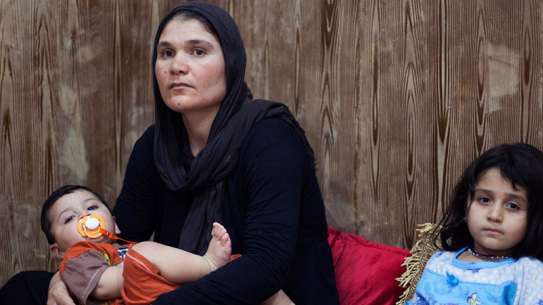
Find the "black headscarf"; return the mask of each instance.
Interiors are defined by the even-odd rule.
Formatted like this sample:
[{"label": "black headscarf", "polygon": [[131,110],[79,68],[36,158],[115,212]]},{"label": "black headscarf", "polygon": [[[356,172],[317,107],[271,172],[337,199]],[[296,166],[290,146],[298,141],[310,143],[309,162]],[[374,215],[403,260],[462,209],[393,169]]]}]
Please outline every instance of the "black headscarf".
[{"label": "black headscarf", "polygon": [[[162,179],[170,190],[191,190],[195,195],[180,235],[179,248],[198,254],[205,253],[211,236],[210,232],[214,221],[221,221],[221,203],[224,197],[224,181],[236,166],[242,141],[255,123],[265,118],[278,117],[294,126],[306,144],[310,158],[314,157],[302,130],[288,110],[283,104],[266,101],[252,101],[252,96],[244,81],[246,59],[245,50],[238,28],[229,14],[222,9],[212,4],[191,2],[174,8],[160,23],[154,41],[152,64],[154,93],[156,104],[154,150],[155,164]],[[154,68],[157,57],[157,47],[161,33],[172,18],[184,13],[196,15],[206,20],[219,41],[224,56],[227,91],[211,127],[206,146],[199,153],[195,159],[192,155],[188,139],[181,115],[168,108],[161,96]]]}]

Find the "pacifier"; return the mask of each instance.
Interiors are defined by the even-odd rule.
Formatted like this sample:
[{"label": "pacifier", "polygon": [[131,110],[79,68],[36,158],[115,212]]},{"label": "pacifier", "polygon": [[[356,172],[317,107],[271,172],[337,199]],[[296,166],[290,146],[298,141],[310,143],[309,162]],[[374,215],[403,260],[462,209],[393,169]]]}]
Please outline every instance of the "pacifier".
[{"label": "pacifier", "polygon": [[105,222],[102,216],[98,215],[90,214],[83,217],[78,221],[77,226],[77,230],[80,235],[85,238],[89,238],[94,239],[98,238],[104,235],[109,239],[113,241],[117,241],[119,240],[128,243],[132,243],[125,239],[121,238],[115,234],[106,230],[105,227]]},{"label": "pacifier", "polygon": [[90,214],[83,217],[78,221],[77,225],[77,229],[79,233],[82,237],[89,238],[98,238],[105,234],[107,236],[106,232],[108,232],[104,229],[105,223],[104,218],[99,215]]}]

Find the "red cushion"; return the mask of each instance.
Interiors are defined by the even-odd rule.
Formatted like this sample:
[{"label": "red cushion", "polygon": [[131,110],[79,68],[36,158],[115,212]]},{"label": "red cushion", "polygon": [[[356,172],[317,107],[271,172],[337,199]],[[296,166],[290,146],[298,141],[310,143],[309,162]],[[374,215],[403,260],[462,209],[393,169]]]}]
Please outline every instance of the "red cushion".
[{"label": "red cushion", "polygon": [[339,232],[329,227],[328,234],[328,241],[331,247],[336,275],[336,282],[341,305],[393,305],[398,299],[403,290],[398,285],[395,279],[403,273],[404,269],[401,265],[405,257],[410,254],[407,250],[370,241],[351,233]]}]

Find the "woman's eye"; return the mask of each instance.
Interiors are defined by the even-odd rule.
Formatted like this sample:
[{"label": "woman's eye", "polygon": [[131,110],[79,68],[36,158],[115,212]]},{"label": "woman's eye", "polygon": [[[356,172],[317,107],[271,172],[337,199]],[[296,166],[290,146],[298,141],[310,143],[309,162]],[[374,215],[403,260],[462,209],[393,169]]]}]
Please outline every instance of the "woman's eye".
[{"label": "woman's eye", "polygon": [[198,56],[198,57],[206,55],[206,51],[204,49],[200,48],[196,48],[194,49],[193,50],[193,55]]},{"label": "woman's eye", "polygon": [[169,49],[161,49],[159,52],[159,56],[162,58],[169,58],[174,56],[175,54],[173,50]]},{"label": "woman's eye", "polygon": [[72,221],[72,220],[76,217],[72,215],[67,217],[64,219],[64,224],[67,224]]}]

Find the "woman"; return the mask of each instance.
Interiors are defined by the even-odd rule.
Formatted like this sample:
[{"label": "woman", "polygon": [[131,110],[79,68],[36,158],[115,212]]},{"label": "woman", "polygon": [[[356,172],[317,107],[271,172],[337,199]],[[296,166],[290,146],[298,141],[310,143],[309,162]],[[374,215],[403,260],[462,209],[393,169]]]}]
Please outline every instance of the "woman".
[{"label": "woman", "polygon": [[[302,130],[286,107],[278,103],[253,100],[244,80],[246,58],[239,30],[230,16],[222,9],[211,4],[189,3],[175,8],[160,23],[154,42],[153,57],[153,75],[156,104],[155,124],[147,129],[135,145],[128,164],[123,187],[114,211],[124,238],[136,241],[146,240],[153,234],[156,241],[196,253],[203,253],[210,237],[209,229],[214,221],[220,221],[231,234],[233,253],[240,253],[242,257],[200,280],[183,286],[160,297],[154,304],[258,304],[282,288],[295,304],[338,304],[330,250],[327,243],[327,228],[323,203],[315,174],[313,155]],[[55,277],[50,286],[49,304],[67,304],[63,283]]]},{"label": "woman", "polygon": [[123,188],[115,208],[119,227],[127,239],[144,240],[154,234],[157,241],[197,253],[203,253],[208,242],[212,221],[219,221],[225,225],[233,241],[233,252],[242,254],[241,258],[197,282],[184,286],[160,298],[155,304],[258,304],[281,288],[297,304],[336,304],[337,300],[330,252],[326,239],[326,225],[324,209],[314,170],[313,156],[302,130],[282,104],[251,100],[251,94],[244,82],[245,58],[243,43],[235,23],[225,11],[213,5],[192,2],[174,9],[160,24],[156,34],[153,53],[154,87],[156,102],[156,121],[137,142],[128,165]]}]

